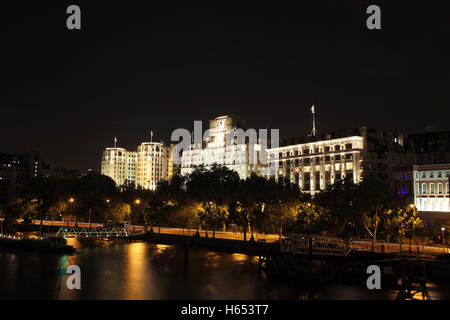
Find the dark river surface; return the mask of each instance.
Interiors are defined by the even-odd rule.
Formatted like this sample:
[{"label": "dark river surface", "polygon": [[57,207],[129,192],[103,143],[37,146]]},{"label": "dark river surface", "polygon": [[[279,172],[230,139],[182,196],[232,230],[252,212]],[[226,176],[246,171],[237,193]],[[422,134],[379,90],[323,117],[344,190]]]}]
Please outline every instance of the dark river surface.
[{"label": "dark river surface", "polygon": [[[57,255],[49,253],[26,251],[6,252],[0,251],[0,299],[307,299],[395,299],[397,291],[369,290],[363,286],[354,286],[338,283],[319,285],[269,279],[263,275],[258,276],[258,258],[241,254],[221,253],[190,247],[188,273],[184,274],[184,248],[177,246],[157,245],[144,242],[127,243],[123,241],[89,240],[68,239],[68,243],[76,247],[78,251],[73,255]],[[81,290],[69,290],[66,284],[68,277],[66,270],[69,265],[78,265],[81,269]],[[448,291],[431,283],[429,293],[433,299],[450,299]]]}]

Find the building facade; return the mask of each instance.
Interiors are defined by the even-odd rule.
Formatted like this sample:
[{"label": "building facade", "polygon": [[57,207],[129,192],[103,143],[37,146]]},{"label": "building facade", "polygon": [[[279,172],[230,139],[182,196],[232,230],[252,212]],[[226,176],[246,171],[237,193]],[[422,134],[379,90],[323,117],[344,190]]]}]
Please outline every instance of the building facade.
[{"label": "building facade", "polygon": [[392,179],[394,187],[394,191],[399,195],[408,198],[414,204],[414,180],[413,165],[406,165],[404,166],[396,166],[393,168]]},{"label": "building facade", "polygon": [[169,165],[170,147],[165,146],[159,142],[143,142],[137,149],[137,151],[129,151],[123,148],[106,148],[103,152],[101,164],[101,174],[111,177],[119,187],[125,184],[134,183],[136,187],[141,187],[145,189],[155,190],[159,181],[169,179]]},{"label": "building facade", "polygon": [[224,165],[229,169],[236,171],[241,179],[247,178],[254,172],[260,176],[263,166],[259,160],[261,149],[261,145],[256,141],[239,141],[239,139],[233,139],[227,144],[227,136],[235,134],[237,129],[245,129],[245,123],[240,117],[222,116],[209,121],[209,134],[200,146],[192,143],[189,150],[184,150],[181,159],[181,174],[184,175],[190,174],[197,166],[203,166],[209,170],[213,164]]},{"label": "building facade", "polygon": [[155,190],[157,186],[158,182],[169,179],[169,169],[170,147],[166,146],[158,142],[145,142],[138,146],[137,157],[136,184],[145,189]]},{"label": "building facade", "polygon": [[281,178],[287,178],[293,183],[298,184],[303,192],[314,194],[326,189],[330,185],[345,178],[350,179],[355,183],[362,181],[364,175],[372,174],[384,179],[391,180],[393,168],[400,165],[414,164],[414,153],[404,147],[404,135],[378,129],[369,129],[362,127],[353,129],[337,131],[332,133],[318,136],[309,136],[304,138],[284,140],[281,147],[267,149],[271,171],[268,177]]},{"label": "building facade", "polygon": [[136,182],[137,153],[137,152],[128,151],[123,148],[119,148],[107,148],[103,151],[101,165],[101,174],[108,176],[114,180],[118,186],[120,186],[129,183]]},{"label": "building facade", "polygon": [[414,202],[419,212],[423,213],[446,213],[444,217],[448,217],[450,212],[449,188],[450,174],[450,163],[446,164],[428,165],[413,165]]},{"label": "building facade", "polygon": [[293,183],[298,184],[302,191],[309,192],[313,194],[325,189],[329,185],[346,178],[350,179],[357,184],[361,179],[363,170],[362,163],[362,153],[364,146],[364,141],[363,137],[358,136],[346,137],[348,138],[333,139],[286,146],[269,149],[269,164],[272,169],[271,177],[276,179],[283,178],[287,178]]}]

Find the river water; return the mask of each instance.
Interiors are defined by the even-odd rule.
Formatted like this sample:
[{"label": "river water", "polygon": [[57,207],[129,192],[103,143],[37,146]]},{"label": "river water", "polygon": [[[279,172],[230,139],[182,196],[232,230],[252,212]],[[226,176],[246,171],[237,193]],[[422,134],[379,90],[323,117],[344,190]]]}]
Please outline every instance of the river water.
[{"label": "river water", "polygon": [[[262,274],[258,274],[258,258],[241,254],[220,253],[197,248],[190,248],[189,253],[187,273],[185,271],[183,247],[151,244],[144,242],[128,243],[122,240],[68,239],[69,244],[77,247],[77,253],[63,256],[47,253],[26,251],[6,252],[0,251],[0,299],[395,299],[397,292],[381,290],[369,290],[362,286],[337,283],[319,285],[269,279]],[[69,290],[66,284],[68,277],[66,270],[69,265],[78,265],[81,270],[81,290]],[[448,292],[430,283],[430,294],[433,299],[449,299]]]}]

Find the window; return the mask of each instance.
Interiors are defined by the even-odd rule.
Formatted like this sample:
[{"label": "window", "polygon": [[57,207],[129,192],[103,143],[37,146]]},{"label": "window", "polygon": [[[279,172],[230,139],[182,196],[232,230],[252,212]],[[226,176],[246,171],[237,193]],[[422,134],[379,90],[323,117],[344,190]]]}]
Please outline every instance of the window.
[{"label": "window", "polygon": [[336,145],[334,149],[336,150],[334,151],[340,151],[340,145]]},{"label": "window", "polygon": [[427,192],[427,187],[426,183],[423,183],[422,186],[422,194],[426,194]]},{"label": "window", "polygon": [[416,183],[416,193],[420,193],[419,184],[420,183]]},{"label": "window", "polygon": [[435,187],[434,183],[431,183],[430,186],[430,193],[433,194],[435,193]]},{"label": "window", "polygon": [[443,193],[443,185],[444,184],[440,183],[438,185],[438,193],[441,194]]},{"label": "window", "polygon": [[352,149],[352,143],[349,143],[345,145],[345,147],[347,150]]}]

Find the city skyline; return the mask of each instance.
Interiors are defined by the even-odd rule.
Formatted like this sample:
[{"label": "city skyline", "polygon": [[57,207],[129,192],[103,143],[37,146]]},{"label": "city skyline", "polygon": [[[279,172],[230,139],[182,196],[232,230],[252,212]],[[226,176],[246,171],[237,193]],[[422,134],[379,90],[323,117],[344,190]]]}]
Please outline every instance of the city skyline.
[{"label": "city skyline", "polygon": [[378,3],[382,11],[382,30],[371,31],[365,27],[367,2],[340,4],[329,2],[303,5],[303,10],[286,7],[235,7],[210,4],[202,7],[167,8],[141,4],[134,8],[111,4],[104,8],[97,4],[79,1],[82,14],[82,30],[69,32],[65,25],[67,3],[62,3],[51,7],[40,4],[29,4],[26,10],[11,2],[6,3],[7,16],[3,22],[7,31],[2,56],[7,63],[3,73],[7,81],[6,89],[0,100],[3,123],[0,129],[2,151],[14,152],[40,151],[43,159],[54,167],[97,169],[100,150],[112,143],[114,137],[118,137],[118,145],[128,148],[147,140],[151,129],[154,133],[154,141],[164,140],[167,144],[174,128],[189,128],[194,120],[206,121],[222,114],[240,114],[247,119],[249,128],[280,128],[280,138],[304,136],[311,132],[310,105],[316,105],[318,133],[359,126],[375,127],[408,133],[448,130],[448,125],[441,120],[449,117],[447,84],[449,64],[446,54],[449,45],[444,40],[450,29],[444,22],[446,10],[438,4],[424,6],[401,1],[394,4],[383,1]]}]

